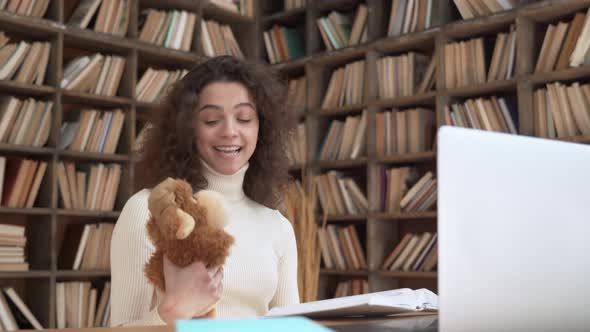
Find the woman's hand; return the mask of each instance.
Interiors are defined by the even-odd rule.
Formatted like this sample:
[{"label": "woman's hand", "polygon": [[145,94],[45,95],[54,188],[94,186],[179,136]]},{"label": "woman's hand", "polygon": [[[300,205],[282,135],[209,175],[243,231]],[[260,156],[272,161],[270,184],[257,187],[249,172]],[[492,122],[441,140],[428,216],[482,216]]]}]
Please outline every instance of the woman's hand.
[{"label": "woman's hand", "polygon": [[177,266],[170,262],[166,256],[164,256],[164,272],[166,291],[164,298],[158,309],[160,317],[168,324],[173,324],[176,319],[188,319],[205,314],[220,298],[222,291],[223,267],[207,269],[202,262],[195,262],[183,268]]}]

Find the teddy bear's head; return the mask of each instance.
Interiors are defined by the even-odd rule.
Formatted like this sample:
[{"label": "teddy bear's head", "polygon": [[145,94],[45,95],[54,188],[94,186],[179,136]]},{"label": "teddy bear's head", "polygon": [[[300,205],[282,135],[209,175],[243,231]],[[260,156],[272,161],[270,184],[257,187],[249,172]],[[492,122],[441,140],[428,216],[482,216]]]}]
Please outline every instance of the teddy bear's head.
[{"label": "teddy bear's head", "polygon": [[[167,178],[153,189],[148,199],[148,208],[152,216],[157,220],[171,220],[168,218],[163,218],[164,215],[176,214],[177,218],[173,218],[175,225],[168,225],[160,223],[161,230],[166,234],[170,231],[174,230],[174,234],[168,234],[167,238],[185,239],[193,230],[196,222],[202,223],[206,223],[208,227],[223,229],[227,223],[227,217],[225,213],[224,200],[223,196],[217,192],[209,190],[201,190],[193,196],[191,186],[185,181],[171,178]],[[191,216],[202,216],[196,220]]]}]

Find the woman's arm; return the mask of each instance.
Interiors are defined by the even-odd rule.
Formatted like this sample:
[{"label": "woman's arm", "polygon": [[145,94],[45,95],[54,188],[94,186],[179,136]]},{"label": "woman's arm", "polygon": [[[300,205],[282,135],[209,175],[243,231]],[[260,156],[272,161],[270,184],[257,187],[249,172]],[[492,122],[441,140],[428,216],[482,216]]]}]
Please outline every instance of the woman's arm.
[{"label": "woman's arm", "polygon": [[155,250],[147,234],[146,226],[149,216],[147,204],[148,191],[144,190],[132,196],[125,205],[114,229],[111,242],[111,295],[110,299],[111,317],[111,326],[140,325],[162,325],[166,323],[159,316],[157,306],[151,307],[154,288],[147,280],[144,275],[144,266]]},{"label": "woman's arm", "polygon": [[111,244],[111,326],[152,325],[161,325],[170,324],[179,319],[187,319],[201,315],[208,311],[219,299],[223,288],[223,268],[212,268],[208,269],[200,262],[195,262],[185,267],[178,267],[171,264],[165,259],[164,264],[164,272],[167,292],[163,295],[161,304],[153,305],[154,286],[150,284],[144,274],[144,266],[155,250],[148,236],[146,226],[149,217],[148,206],[149,191],[145,190],[131,197],[124,207],[114,229]]},{"label": "woman's arm", "polygon": [[296,241],[294,231],[290,222],[281,214],[277,211],[280,220],[277,221],[281,223],[281,237],[278,239],[280,256],[278,266],[278,281],[277,290],[270,304],[270,307],[279,307],[299,303],[298,279],[297,270],[298,261]]}]

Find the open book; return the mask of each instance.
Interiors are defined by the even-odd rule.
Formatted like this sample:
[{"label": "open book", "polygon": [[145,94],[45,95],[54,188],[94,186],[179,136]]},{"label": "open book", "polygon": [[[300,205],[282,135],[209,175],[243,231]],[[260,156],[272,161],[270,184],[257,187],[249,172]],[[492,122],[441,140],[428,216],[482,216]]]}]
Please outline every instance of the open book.
[{"label": "open book", "polygon": [[438,311],[438,296],[429,290],[425,289],[420,289],[414,290],[407,288],[344,297],[305,303],[271,309],[267,315],[273,317],[299,315],[309,317],[335,317],[358,316],[372,316],[387,315],[399,313],[423,311]]}]

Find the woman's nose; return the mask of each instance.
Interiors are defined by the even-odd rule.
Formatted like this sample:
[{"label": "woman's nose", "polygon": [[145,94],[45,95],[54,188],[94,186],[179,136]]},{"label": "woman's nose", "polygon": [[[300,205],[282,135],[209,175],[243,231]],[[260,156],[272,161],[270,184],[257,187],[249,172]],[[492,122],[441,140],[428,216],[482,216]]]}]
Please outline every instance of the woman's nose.
[{"label": "woman's nose", "polygon": [[237,134],[237,125],[232,119],[225,121],[225,124],[223,128],[223,132],[224,136],[236,136]]}]

